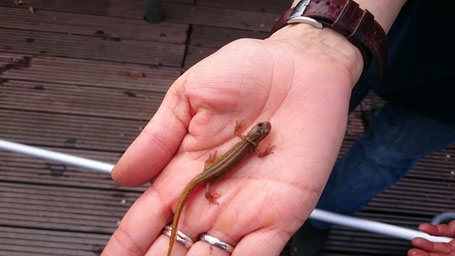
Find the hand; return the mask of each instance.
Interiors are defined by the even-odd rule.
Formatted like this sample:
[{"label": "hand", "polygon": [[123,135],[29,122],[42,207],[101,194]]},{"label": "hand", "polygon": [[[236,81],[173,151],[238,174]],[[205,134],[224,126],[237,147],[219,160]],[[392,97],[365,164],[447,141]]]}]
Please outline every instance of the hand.
[{"label": "hand", "polygon": [[[412,249],[408,251],[408,256],[455,256],[455,238],[450,243],[441,243],[431,242],[423,238],[416,238],[411,242],[415,246],[421,249]],[[419,230],[428,234],[438,236],[455,237],[455,220],[446,225],[433,225],[428,223],[424,223],[419,226]]]},{"label": "hand", "polygon": [[[303,223],[315,205],[336,159],[345,130],[350,92],[362,69],[362,59],[359,51],[340,35],[328,29],[320,30],[302,24],[284,28],[266,40],[243,39],[233,42],[199,63],[182,75],[170,88],[159,109],[144,130],[132,144],[117,164],[112,173],[114,180],[122,185],[133,186],[140,185],[154,179],[152,186],[138,199],[125,216],[104,250],[104,255],[165,255],[168,249],[169,238],[161,234],[162,228],[171,221],[177,200],[188,181],[203,170],[204,162],[210,154],[218,150],[219,156],[240,140],[233,133],[236,120],[244,120],[249,130],[256,122],[269,120],[272,124],[271,134],[259,146],[259,150],[263,150],[269,142],[276,146],[273,154],[260,159],[253,155],[226,177],[212,185],[213,190],[221,194],[217,205],[210,204],[204,197],[203,187],[194,191],[187,202],[180,221],[179,229],[196,241],[201,233],[207,233],[235,246],[234,255],[278,255],[290,237]],[[174,255],[217,255],[228,254],[203,242],[196,242],[189,251],[177,242],[174,248]]]}]

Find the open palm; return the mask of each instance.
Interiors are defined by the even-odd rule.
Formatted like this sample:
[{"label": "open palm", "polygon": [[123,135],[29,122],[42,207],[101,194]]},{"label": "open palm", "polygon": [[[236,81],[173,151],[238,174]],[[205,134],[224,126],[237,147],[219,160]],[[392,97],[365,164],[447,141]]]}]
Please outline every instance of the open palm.
[{"label": "open palm", "polygon": [[[278,255],[290,237],[303,223],[315,205],[336,158],[345,129],[350,91],[353,81],[343,62],[345,55],[327,54],[327,45],[302,48],[296,43],[271,39],[265,40],[242,39],[228,45],[196,65],[180,77],[169,90],[158,112],[120,160],[113,172],[114,180],[121,184],[131,186],[140,185],[153,179],[153,184],[137,201],[127,213],[105,249],[105,255],[166,255],[169,238],[160,234],[163,227],[171,221],[177,200],[188,181],[201,172],[208,156],[216,151],[221,155],[240,139],[233,134],[236,121],[244,120],[248,130],[259,121],[271,121],[272,132],[258,147],[262,151],[269,143],[275,145],[274,153],[263,158],[258,158],[253,154],[223,179],[213,184],[213,190],[222,195],[217,200],[220,204],[210,204],[204,197],[203,186],[195,190],[187,202],[180,221],[179,229],[196,241],[201,233],[207,233],[235,246],[234,255]],[[178,243],[174,247],[174,255],[229,255],[203,242],[197,242],[188,250]]]}]

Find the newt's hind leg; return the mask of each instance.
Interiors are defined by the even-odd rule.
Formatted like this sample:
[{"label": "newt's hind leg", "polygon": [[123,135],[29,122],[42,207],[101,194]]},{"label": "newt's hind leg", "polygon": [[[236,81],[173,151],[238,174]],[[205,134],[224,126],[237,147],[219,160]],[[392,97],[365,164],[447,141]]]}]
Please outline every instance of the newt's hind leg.
[{"label": "newt's hind leg", "polygon": [[246,125],[245,121],[243,120],[239,121],[241,122],[237,121],[236,120],[236,125],[234,130],[234,134],[242,139],[243,139],[243,135],[241,133],[243,129],[244,131],[244,129]]},{"label": "newt's hind leg", "polygon": [[211,191],[210,183],[206,183],[205,196],[209,203],[214,204],[220,204],[215,200],[217,199],[221,196],[220,194],[215,192]]}]

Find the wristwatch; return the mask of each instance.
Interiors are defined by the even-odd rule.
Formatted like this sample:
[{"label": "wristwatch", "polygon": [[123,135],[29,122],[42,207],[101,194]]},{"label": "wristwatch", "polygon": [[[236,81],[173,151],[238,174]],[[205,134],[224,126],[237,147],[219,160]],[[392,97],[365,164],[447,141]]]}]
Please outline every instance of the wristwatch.
[{"label": "wristwatch", "polygon": [[378,76],[381,77],[384,71],[387,59],[388,43],[386,34],[380,25],[374,20],[374,16],[367,10],[361,9],[357,3],[351,0],[302,0],[293,8],[285,12],[285,14],[278,19],[272,30],[271,34],[283,27],[290,24],[301,23],[309,24],[320,29],[324,27],[328,27],[338,32],[347,38],[353,44],[360,49],[364,62],[364,73],[368,67],[372,56],[376,60],[378,71]]}]

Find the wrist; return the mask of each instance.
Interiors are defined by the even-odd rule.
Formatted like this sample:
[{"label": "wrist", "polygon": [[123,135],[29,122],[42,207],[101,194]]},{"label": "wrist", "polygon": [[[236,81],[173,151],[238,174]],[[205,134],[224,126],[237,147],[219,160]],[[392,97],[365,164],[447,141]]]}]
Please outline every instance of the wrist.
[{"label": "wrist", "polygon": [[[293,8],[289,10],[282,16],[277,21],[271,32],[274,33],[286,26],[290,27],[280,34],[283,35],[292,30],[295,32],[302,31],[301,28],[305,28],[306,32],[311,31],[311,34],[303,33],[305,39],[310,38],[313,44],[306,39],[305,47],[311,46],[322,49],[321,54],[330,56],[337,62],[334,63],[344,65],[350,72],[351,81],[356,81],[359,77],[357,69],[360,65],[364,67],[364,71],[368,68],[369,64],[372,59],[376,62],[378,78],[381,78],[384,72],[387,60],[388,45],[386,35],[382,26],[389,29],[405,0],[384,0],[379,3],[369,0],[360,0],[361,6],[358,3],[351,0],[302,0]],[[316,32],[313,27],[310,31],[307,25],[289,26],[289,24],[302,23],[310,24],[319,28],[325,27],[322,31]],[[360,50],[363,61],[358,61],[358,54]],[[379,16],[379,22],[374,20],[374,14]],[[339,58],[333,58],[336,56],[345,56],[344,60]],[[366,9],[362,9],[362,7],[368,7],[372,12]],[[353,47],[358,47],[358,50],[352,51]],[[290,36],[288,40],[293,40]],[[343,37],[347,37],[346,41]]]},{"label": "wrist", "polygon": [[360,50],[346,39],[345,37],[329,28],[318,29],[306,24],[293,24],[282,28],[274,33],[268,40],[274,42],[279,42],[288,45],[291,50],[293,55],[297,56],[303,52],[311,52],[313,56],[318,56],[326,59],[331,63],[329,64],[335,66],[347,74],[351,81],[351,87],[355,84],[361,75],[363,68],[363,59]]}]

